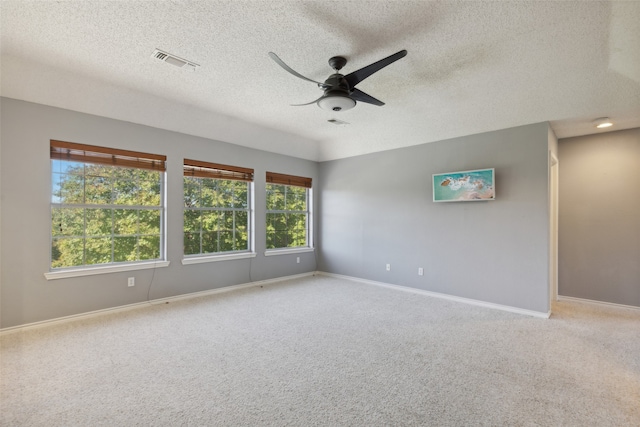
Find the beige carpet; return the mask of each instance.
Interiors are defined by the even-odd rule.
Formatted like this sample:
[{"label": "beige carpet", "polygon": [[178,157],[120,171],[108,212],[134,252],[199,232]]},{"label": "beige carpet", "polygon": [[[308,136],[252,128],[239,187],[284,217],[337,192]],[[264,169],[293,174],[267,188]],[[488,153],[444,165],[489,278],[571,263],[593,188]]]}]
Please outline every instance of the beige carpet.
[{"label": "beige carpet", "polygon": [[144,308],[4,334],[1,338],[0,426],[176,426],[180,425],[235,426],[249,425],[400,426],[640,426],[640,311],[603,308],[575,303],[559,303],[549,321],[333,278],[319,276]]}]

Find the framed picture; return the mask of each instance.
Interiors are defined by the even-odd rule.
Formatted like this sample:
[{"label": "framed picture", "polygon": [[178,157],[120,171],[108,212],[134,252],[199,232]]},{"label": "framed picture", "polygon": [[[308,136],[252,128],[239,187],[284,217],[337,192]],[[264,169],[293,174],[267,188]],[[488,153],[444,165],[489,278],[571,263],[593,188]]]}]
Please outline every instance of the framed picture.
[{"label": "framed picture", "polygon": [[433,202],[439,202],[480,201],[495,200],[494,168],[486,169],[437,174],[433,174]]}]

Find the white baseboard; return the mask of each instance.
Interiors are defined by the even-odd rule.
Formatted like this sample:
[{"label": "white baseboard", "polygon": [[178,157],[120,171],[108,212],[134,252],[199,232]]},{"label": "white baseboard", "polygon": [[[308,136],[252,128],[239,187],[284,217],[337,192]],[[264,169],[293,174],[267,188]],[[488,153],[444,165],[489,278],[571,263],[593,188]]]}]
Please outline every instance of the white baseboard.
[{"label": "white baseboard", "polygon": [[616,308],[633,310],[640,311],[640,307],[620,304],[602,301],[593,300],[574,297],[565,296],[557,295],[557,301],[562,301],[583,303],[593,305],[603,306],[612,308]]},{"label": "white baseboard", "polygon": [[355,277],[336,274],[319,271],[318,274],[321,275],[359,282],[383,287],[396,290],[418,294],[467,304],[504,311],[540,318],[548,319],[552,312],[540,312],[492,303],[466,298],[418,289],[404,286],[369,280]]},{"label": "white baseboard", "polygon": [[103,309],[52,319],[41,321],[0,329],[0,335],[19,331],[23,331],[40,327],[64,323],[78,319],[95,317],[107,313],[114,313],[127,311],[150,305],[154,305],[165,304],[169,302],[188,299],[228,292],[257,286],[261,286],[314,275],[318,272],[308,272],[308,273],[286,276],[271,279],[228,286],[209,290],[190,293],[169,297],[140,302],[116,307]]},{"label": "white baseboard", "polygon": [[[460,297],[413,288],[342,275],[318,271],[306,273],[229,286],[213,289],[146,301],[110,308],[103,309],[52,319],[36,322],[0,329],[0,335],[51,325],[64,323],[78,319],[95,317],[107,313],[116,313],[135,309],[149,305],[165,304],[169,302],[194,298],[259,286],[315,275],[321,275],[349,280],[427,296],[489,308],[525,315],[541,318],[549,318],[550,312],[546,313],[529,310]],[[616,304],[593,301],[593,303],[636,309],[640,308],[631,306],[624,306]],[[582,300],[575,298],[558,296],[559,300],[565,299],[586,302],[592,302],[589,300]]]}]

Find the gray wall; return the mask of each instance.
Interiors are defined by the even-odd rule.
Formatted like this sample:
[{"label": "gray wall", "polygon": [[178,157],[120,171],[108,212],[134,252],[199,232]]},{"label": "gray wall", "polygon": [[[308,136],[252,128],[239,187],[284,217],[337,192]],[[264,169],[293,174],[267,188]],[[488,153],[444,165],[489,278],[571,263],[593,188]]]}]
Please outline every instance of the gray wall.
[{"label": "gray wall", "polygon": [[[548,125],[543,123],[318,164],[313,162],[115,120],[9,99],[1,98],[0,236],[0,324],[2,328],[165,297],[318,270],[412,287],[547,313],[548,309]],[[50,197],[49,139],[55,139],[156,153],[167,155],[167,234],[169,267],[47,281],[43,274],[49,270]],[[256,171],[256,258],[182,266],[182,159],[186,157],[251,167]],[[264,174],[268,170],[314,178],[314,225],[319,267],[313,253],[264,257]],[[496,202],[432,203],[431,174],[488,167],[496,167]],[[136,276],[136,287],[127,288],[127,277]],[[417,267],[424,267],[425,276],[417,276]],[[391,263],[391,272],[385,271],[385,263]]]},{"label": "gray wall", "polygon": [[[0,327],[2,328],[128,304],[154,299],[272,278],[314,271],[316,267],[314,253],[265,257],[265,209],[264,178],[266,170],[311,177],[317,186],[317,163],[196,137],[36,104],[2,98],[1,103],[1,222]],[[50,197],[49,139],[113,147],[167,155],[167,235],[169,267],[152,270],[142,270],[47,281],[43,274],[49,270]],[[182,162],[184,157],[255,168],[256,234],[257,258],[182,266]],[[136,287],[127,288],[127,277],[136,277]],[[300,256],[302,263],[296,264],[296,256]]]},{"label": "gray wall", "polygon": [[640,128],[559,140],[560,184],[559,263],[559,295],[636,306],[640,306]]},{"label": "gray wall", "polygon": [[[549,269],[548,157],[549,137],[548,123],[531,125],[329,162],[320,163],[320,244],[321,248],[320,269],[324,271],[410,287],[546,313],[549,309]],[[432,203],[431,174],[491,167],[496,170],[496,200],[480,202]],[[424,276],[417,276],[418,267],[424,267]],[[385,271],[385,263],[391,263],[391,271]]]}]

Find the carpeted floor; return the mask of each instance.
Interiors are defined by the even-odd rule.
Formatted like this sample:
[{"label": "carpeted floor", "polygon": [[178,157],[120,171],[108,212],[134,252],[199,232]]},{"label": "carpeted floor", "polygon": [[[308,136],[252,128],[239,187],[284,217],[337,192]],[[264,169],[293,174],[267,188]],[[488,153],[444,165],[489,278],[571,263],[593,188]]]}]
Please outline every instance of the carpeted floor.
[{"label": "carpeted floor", "polygon": [[558,303],[550,320],[534,318],[328,277],[316,276],[194,299],[184,300],[4,334],[1,338],[0,426],[175,426],[182,425],[231,426],[255,425],[335,426],[419,425],[440,426],[640,426],[640,312],[574,303]]}]

